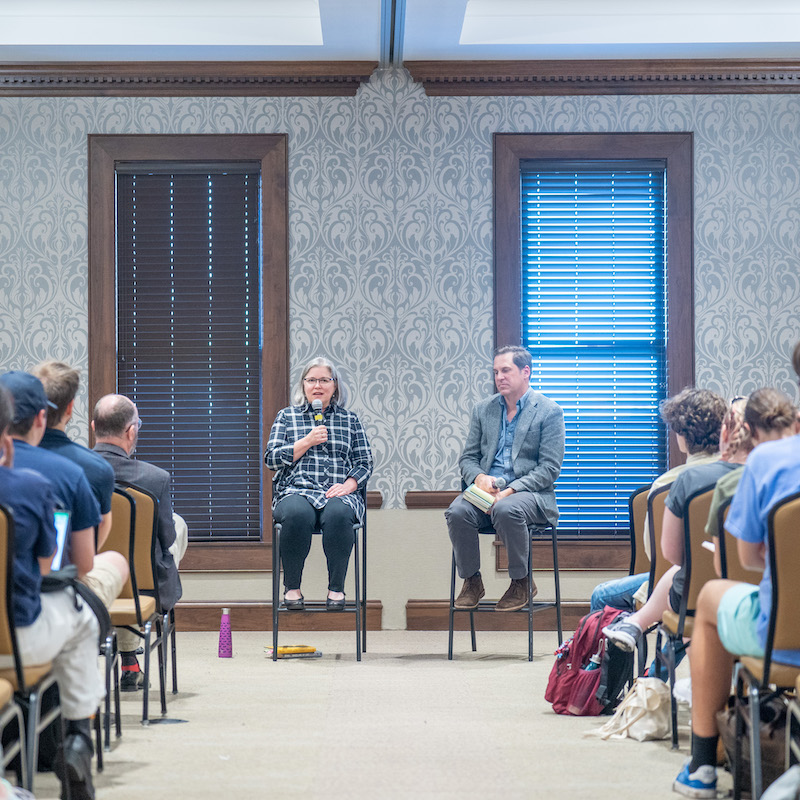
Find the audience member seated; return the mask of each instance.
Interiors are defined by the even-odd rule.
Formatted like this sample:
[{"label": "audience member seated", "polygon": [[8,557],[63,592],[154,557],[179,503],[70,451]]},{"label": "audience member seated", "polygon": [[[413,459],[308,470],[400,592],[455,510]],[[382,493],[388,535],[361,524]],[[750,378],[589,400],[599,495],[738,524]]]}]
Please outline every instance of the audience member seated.
[{"label": "audience member seated", "polygon": [[265,454],[265,465],[276,472],[273,481],[273,517],[282,527],[280,552],[284,575],[284,602],[288,610],[302,610],[304,606],[301,583],[304,564],[310,550],[313,530],[322,530],[322,543],[328,566],[328,588],[326,608],[331,611],[342,611],[345,606],[344,583],[353,541],[353,526],[357,519],[363,520],[365,509],[361,494],[357,490],[368,480],[373,468],[372,456],[365,432],[356,414],[346,409],[347,392],[334,365],[322,358],[314,358],[303,370],[292,397],[293,405],[280,410],[272,426]]},{"label": "audience member seated", "polygon": [[[650,494],[662,487],[672,484],[685,469],[713,462],[719,458],[719,438],[726,407],[725,400],[713,392],[701,389],[685,389],[676,395],[662,402],[660,413],[669,430],[675,434],[679,450],[687,456],[685,463],[675,466],[655,479],[650,488]],[[608,606],[625,611],[635,611],[634,596],[641,593],[648,580],[648,573],[642,573],[606,582],[596,587],[591,596],[591,611],[596,611]],[[649,523],[645,519],[644,534],[644,551],[650,556]]]},{"label": "audience member seated", "polygon": [[[104,696],[104,681],[98,666],[98,623],[87,604],[75,604],[73,593],[66,591],[56,591],[41,595],[41,576],[48,573],[56,547],[54,520],[55,497],[51,483],[38,472],[14,467],[14,443],[7,433],[15,415],[11,394],[0,384],[0,503],[10,509],[14,518],[15,535],[13,573],[14,604],[13,615],[22,663],[32,665],[53,661],[53,670],[59,686],[61,707],[66,723],[66,737],[54,764],[55,770],[63,785],[68,781],[72,800],[93,800],[94,794],[91,772],[92,745],[90,719]],[[18,414],[29,416],[30,408],[24,404]],[[31,401],[30,392],[23,397],[26,402]]]},{"label": "audience member seated", "polygon": [[[738,540],[739,559],[745,568],[764,572],[760,586],[726,580],[709,581],[702,589],[698,599],[692,643],[691,675],[693,691],[691,757],[674,781],[673,789],[681,795],[697,798],[716,798],[716,769],[718,734],[716,713],[724,707],[729,697],[735,654],[763,657],[772,592],[769,570],[765,570],[768,514],[777,502],[800,490],[800,437],[787,427],[787,438],[758,444],[748,458],[724,527]],[[775,653],[780,662],[800,666],[800,650]],[[793,361],[796,372],[800,375],[800,342],[794,349]]]},{"label": "audience member seated", "polygon": [[[47,399],[41,381],[29,373],[13,371],[0,376],[0,383],[10,391],[15,407],[14,419],[8,431],[15,443],[15,466],[37,471],[52,483],[57,506],[70,512],[71,529],[64,563],[74,563],[81,580],[93,569],[95,553],[95,527],[101,523],[100,508],[92,492],[82,468],[63,456],[38,447],[46,429],[47,412],[54,406]],[[116,594],[121,590],[121,582]]]},{"label": "audience member seated", "polygon": [[[102,517],[97,533],[96,548],[100,548],[105,541],[111,528],[111,501],[115,480],[113,471],[108,463],[100,456],[69,438],[66,433],[66,427],[71,418],[80,380],[78,371],[58,361],[50,361],[40,364],[33,373],[42,382],[48,401],[56,407],[47,410],[47,428],[38,446],[66,458],[81,468],[98,503]],[[95,553],[92,569],[80,579],[109,607],[119,595],[129,573],[127,559],[120,553],[110,551],[102,553]]]},{"label": "audience member seated", "polygon": [[[562,466],[565,444],[564,413],[559,405],[530,386],[531,354],[520,346],[505,346],[495,352],[493,371],[498,393],[479,402],[473,409],[467,438],[459,463],[462,480],[468,487],[471,483],[494,497],[487,514],[467,501],[462,492],[450,505],[445,514],[457,569],[464,583],[454,605],[460,609],[476,608],[485,592],[480,571],[479,530],[489,521],[507,549],[510,586],[494,607],[496,611],[516,611],[528,604],[530,525],[555,526],[559,517],[554,488]],[[532,597],[537,591],[535,584],[530,587]],[[496,485],[501,478],[505,484]]]},{"label": "audience member seated", "polygon": [[[136,405],[123,395],[106,395],[96,403],[91,424],[96,440],[94,450],[110,464],[117,480],[143,488],[155,496],[158,501],[156,560],[159,597],[164,610],[172,609],[181,596],[182,590],[177,563],[186,547],[185,539],[178,547],[177,560],[171,548],[175,548],[176,536],[170,488],[170,475],[167,471],[147,462],[132,458],[137,442],[141,422]],[[116,631],[122,662],[121,691],[136,691],[141,685],[142,677],[136,654],[141,640],[133,633],[121,628]]]}]

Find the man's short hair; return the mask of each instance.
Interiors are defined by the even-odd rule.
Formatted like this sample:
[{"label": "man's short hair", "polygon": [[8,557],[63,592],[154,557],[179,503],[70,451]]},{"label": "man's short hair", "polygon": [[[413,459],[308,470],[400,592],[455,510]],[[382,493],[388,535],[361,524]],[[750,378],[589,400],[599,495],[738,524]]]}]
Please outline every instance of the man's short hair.
[{"label": "man's short hair", "polygon": [[512,354],[512,360],[515,366],[521,370],[527,367],[532,370],[532,358],[530,353],[527,349],[520,346],[515,346],[507,345],[496,349],[494,353],[494,357],[501,356],[507,354]]},{"label": "man's short hair", "polygon": [[95,406],[93,413],[94,430],[96,438],[121,437],[133,422],[135,417],[135,407],[132,401],[122,395],[102,396]]},{"label": "man's short hair", "polygon": [[727,410],[728,405],[723,398],[710,390],[687,388],[676,395],[663,401],[660,408],[662,418],[672,431],[685,438],[689,455],[700,453],[714,454],[719,448],[721,426]]},{"label": "man's short hair", "polygon": [[13,398],[10,392],[4,386],[0,385],[0,435],[5,434],[13,420],[14,412]]},{"label": "man's short hair", "polygon": [[55,405],[56,409],[48,408],[47,423],[48,428],[54,427],[60,422],[69,405],[76,397],[80,382],[80,376],[79,371],[63,363],[53,360],[49,360],[41,363],[33,370],[33,374],[40,379],[44,387],[48,400]]}]

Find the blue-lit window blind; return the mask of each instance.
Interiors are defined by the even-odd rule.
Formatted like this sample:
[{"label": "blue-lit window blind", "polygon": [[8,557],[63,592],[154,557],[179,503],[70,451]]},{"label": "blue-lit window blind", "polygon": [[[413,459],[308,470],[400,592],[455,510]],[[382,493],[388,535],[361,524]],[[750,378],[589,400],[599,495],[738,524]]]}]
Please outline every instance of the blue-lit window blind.
[{"label": "blue-lit window blind", "polygon": [[627,498],[634,489],[650,482],[666,468],[666,434],[657,409],[666,392],[666,245],[665,170],[662,164],[641,162],[523,162],[521,173],[522,313],[523,344],[533,353],[532,385],[559,403],[565,412],[566,453],[557,488],[561,533],[585,536],[628,534]]},{"label": "blue-lit window blind", "polygon": [[143,423],[136,455],[171,472],[174,509],[186,519],[192,541],[260,540],[261,532],[260,270],[259,225],[260,176],[258,166],[191,165],[131,163],[117,168],[118,388],[137,404]]}]

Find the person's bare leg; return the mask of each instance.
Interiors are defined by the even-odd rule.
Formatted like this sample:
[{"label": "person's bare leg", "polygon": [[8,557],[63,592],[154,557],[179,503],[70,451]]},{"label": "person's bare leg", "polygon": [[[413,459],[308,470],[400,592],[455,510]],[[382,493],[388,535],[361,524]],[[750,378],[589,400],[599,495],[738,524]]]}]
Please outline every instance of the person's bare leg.
[{"label": "person's bare leg", "polygon": [[729,580],[714,580],[705,584],[698,597],[693,636],[691,640],[692,718],[692,732],[701,737],[717,736],[716,712],[723,708],[730,694],[734,656],[722,647],[717,628],[717,614],[722,596],[737,583]]},{"label": "person's bare leg", "polygon": [[635,623],[643,630],[660,621],[664,613],[669,607],[669,593],[672,586],[674,576],[679,570],[679,566],[673,566],[665,572],[652,591],[646,603],[637,611],[628,617],[626,621]]}]

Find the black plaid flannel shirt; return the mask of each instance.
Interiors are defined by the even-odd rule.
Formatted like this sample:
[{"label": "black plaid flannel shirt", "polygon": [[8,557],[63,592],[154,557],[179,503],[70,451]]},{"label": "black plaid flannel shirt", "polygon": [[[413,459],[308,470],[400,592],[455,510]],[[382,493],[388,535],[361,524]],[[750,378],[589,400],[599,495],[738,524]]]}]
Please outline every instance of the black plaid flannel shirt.
[{"label": "black plaid flannel shirt", "polygon": [[[279,500],[291,492],[307,498],[316,509],[322,509],[326,502],[325,491],[335,483],[342,483],[351,476],[361,488],[372,473],[373,460],[365,432],[356,414],[332,402],[323,412],[323,424],[328,428],[328,440],[325,444],[312,446],[297,462],[293,461],[293,444],[309,433],[315,425],[310,403],[299,406],[291,406],[280,410],[271,429],[264,460],[268,468],[276,471],[273,484],[273,510]],[[363,520],[364,509],[360,492],[355,492],[340,498],[355,511],[359,520]]]}]

